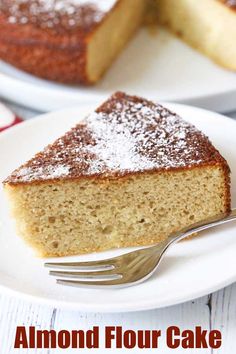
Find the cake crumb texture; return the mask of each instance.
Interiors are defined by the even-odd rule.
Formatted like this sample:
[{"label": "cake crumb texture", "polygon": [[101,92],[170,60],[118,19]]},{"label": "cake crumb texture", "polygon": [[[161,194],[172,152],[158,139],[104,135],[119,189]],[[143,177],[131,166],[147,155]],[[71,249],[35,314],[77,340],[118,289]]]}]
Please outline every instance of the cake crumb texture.
[{"label": "cake crumb texture", "polygon": [[228,189],[225,183],[224,170],[218,166],[175,172],[168,172],[153,174],[146,173],[138,176],[130,176],[120,180],[109,180],[87,179],[52,183],[48,182],[40,185],[7,186],[7,191],[11,200],[19,234],[42,256],[61,256],[102,251],[113,248],[155,244],[162,241],[172,233],[195,222],[214,215],[228,211],[227,196]]}]

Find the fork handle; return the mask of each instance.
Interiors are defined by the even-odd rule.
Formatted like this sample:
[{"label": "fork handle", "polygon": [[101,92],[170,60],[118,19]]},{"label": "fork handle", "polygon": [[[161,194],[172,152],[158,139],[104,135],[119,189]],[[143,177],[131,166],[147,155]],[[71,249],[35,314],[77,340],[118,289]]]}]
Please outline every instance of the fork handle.
[{"label": "fork handle", "polygon": [[[162,243],[166,243],[166,244],[163,248],[162,255],[168,247],[173,244],[178,242],[194,233],[196,233],[217,226],[236,220],[236,208],[235,208],[228,214],[219,214],[213,217],[208,218],[201,221],[193,224],[186,228],[185,228],[178,232],[174,234],[169,236],[167,240]],[[156,245],[152,248],[160,250],[160,243],[159,245]]]}]

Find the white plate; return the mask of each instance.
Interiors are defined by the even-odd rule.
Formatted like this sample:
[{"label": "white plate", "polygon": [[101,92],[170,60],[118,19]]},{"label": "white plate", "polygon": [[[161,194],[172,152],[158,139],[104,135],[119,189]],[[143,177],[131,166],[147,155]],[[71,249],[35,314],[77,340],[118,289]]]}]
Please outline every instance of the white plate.
[{"label": "white plate", "polygon": [[[236,281],[236,223],[215,229],[198,238],[175,245],[163,261],[157,274],[145,283],[125,289],[96,290],[65,287],[56,284],[54,279],[48,276],[48,270],[43,267],[44,260],[35,257],[33,252],[15,233],[13,223],[8,216],[8,207],[2,189],[0,189],[0,285],[1,289],[9,292],[14,291],[15,296],[23,296],[27,298],[56,306],[60,306],[83,311],[111,312],[134,311],[162,307],[186,301],[207,294]],[[0,134],[0,180],[4,178],[16,167],[79,121],[92,107],[88,107],[81,109],[73,109],[45,115],[12,128]],[[234,206],[236,201],[236,152],[235,148],[236,122],[228,118],[203,110],[174,104],[167,105],[194,124],[209,136],[215,145],[222,153],[228,161],[232,169],[233,201]],[[108,252],[77,257],[69,257],[69,260],[86,260],[99,259],[119,254],[123,251],[112,251]]]},{"label": "white plate", "polygon": [[62,85],[38,79],[14,68],[0,61],[0,95],[4,97],[29,107],[44,111],[66,108],[79,104],[90,103],[96,100],[100,102],[104,97],[117,90],[121,90],[164,101],[178,101],[222,112],[236,109],[236,78],[235,73],[225,70],[216,65],[206,58],[190,48],[179,40],[163,30],[158,30],[157,35],[152,35],[145,29],[141,29],[125,49],[100,83],[94,87],[85,88]]}]

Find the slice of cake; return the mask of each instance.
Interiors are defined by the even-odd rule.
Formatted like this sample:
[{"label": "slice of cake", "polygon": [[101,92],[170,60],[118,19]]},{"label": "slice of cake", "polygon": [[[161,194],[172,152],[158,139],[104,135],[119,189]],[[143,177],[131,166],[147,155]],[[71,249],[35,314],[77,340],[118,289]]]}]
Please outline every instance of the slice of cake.
[{"label": "slice of cake", "polygon": [[236,34],[236,0],[155,0],[157,5],[157,15],[160,23],[165,25],[180,37],[193,47],[197,49],[208,56],[217,63],[231,70],[236,70],[236,46],[235,42]]},{"label": "slice of cake", "polygon": [[230,209],[230,189],[229,168],[225,160],[209,141],[207,137],[193,126],[165,108],[148,100],[118,92],[74,128],[15,171],[3,183],[10,199],[19,234],[43,256],[61,256],[99,251],[119,247],[147,245],[161,241],[174,232],[195,222],[219,213],[228,213]]},{"label": "slice of cake", "polygon": [[0,0],[0,58],[23,70],[46,79],[70,83],[92,84],[99,80],[103,74],[140,25],[143,20],[147,0],[43,0]]}]

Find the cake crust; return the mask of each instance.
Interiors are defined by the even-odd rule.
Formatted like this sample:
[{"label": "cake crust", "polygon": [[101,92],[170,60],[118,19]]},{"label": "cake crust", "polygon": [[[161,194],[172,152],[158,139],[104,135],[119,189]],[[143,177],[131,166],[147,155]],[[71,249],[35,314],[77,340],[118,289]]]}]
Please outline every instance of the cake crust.
[{"label": "cake crust", "polygon": [[236,11],[236,0],[218,0],[220,1],[226,5],[226,6],[235,11]]},{"label": "cake crust", "polygon": [[57,34],[60,33],[61,35],[76,32],[76,35],[84,35],[93,31],[100,22],[119,1],[120,0],[103,0],[99,1],[91,0],[65,0],[67,1],[53,0],[48,1],[40,0],[26,0],[28,1],[17,0],[13,1],[9,0],[1,0],[1,14],[8,20],[9,24],[25,25],[26,24],[31,25],[35,28],[40,28],[50,32],[52,31]]}]

